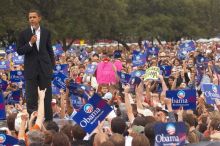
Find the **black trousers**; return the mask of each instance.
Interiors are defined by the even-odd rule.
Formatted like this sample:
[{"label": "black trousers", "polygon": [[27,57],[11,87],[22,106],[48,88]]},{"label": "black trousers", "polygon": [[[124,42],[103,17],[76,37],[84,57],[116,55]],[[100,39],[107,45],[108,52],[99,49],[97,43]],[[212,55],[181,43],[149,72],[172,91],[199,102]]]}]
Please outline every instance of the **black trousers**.
[{"label": "black trousers", "polygon": [[45,78],[43,75],[39,74],[38,74],[36,78],[27,80],[25,80],[26,98],[27,107],[27,111],[29,114],[30,115],[35,111],[37,111],[38,107],[38,86],[39,86],[41,90],[47,88],[45,95],[44,103],[45,113],[45,121],[49,121],[53,119],[53,114],[51,105],[52,95],[51,79],[49,78]]}]

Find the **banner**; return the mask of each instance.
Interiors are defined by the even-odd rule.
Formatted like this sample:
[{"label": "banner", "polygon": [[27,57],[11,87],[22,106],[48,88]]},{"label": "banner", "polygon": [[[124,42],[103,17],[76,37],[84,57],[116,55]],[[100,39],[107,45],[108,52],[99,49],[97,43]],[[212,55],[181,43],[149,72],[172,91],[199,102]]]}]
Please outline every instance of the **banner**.
[{"label": "banner", "polygon": [[67,76],[68,76],[68,64],[58,64],[56,65],[55,66],[53,72],[53,76],[56,76],[59,72]]},{"label": "banner", "polygon": [[10,62],[8,61],[0,61],[0,70],[9,70],[10,68]]},{"label": "banner", "polygon": [[13,82],[19,82],[24,81],[23,71],[11,71],[10,74],[10,81]]},{"label": "banner", "polygon": [[6,118],[6,114],[5,107],[4,98],[1,92],[0,95],[0,120],[5,120]]},{"label": "banner", "polygon": [[219,86],[212,84],[202,84],[201,89],[204,94],[204,95],[206,98],[206,103],[209,104],[215,104],[215,100],[216,98],[220,99],[220,86]]},{"label": "banner", "polygon": [[160,70],[161,70],[163,75],[164,75],[165,78],[168,78],[171,74],[172,66],[170,66],[162,65],[161,67],[160,65]]},{"label": "banner", "polygon": [[8,45],[10,46],[6,47],[5,52],[8,54],[16,52],[16,44],[11,44],[13,45]]},{"label": "banner", "polygon": [[65,81],[67,78],[68,77],[63,74],[59,72],[54,78],[53,83],[54,85],[60,89],[64,89],[65,90],[66,89],[66,85]]},{"label": "banner", "polygon": [[186,127],[184,123],[183,122],[179,122],[173,123],[169,122],[171,123],[157,123],[154,128],[155,138],[155,146],[183,146],[185,145],[186,135]]},{"label": "banner", "polygon": [[57,56],[63,54],[61,53],[65,53],[64,52],[61,44],[57,44],[52,46],[53,48],[54,54]]},{"label": "banner", "polygon": [[18,145],[18,139],[15,138],[11,136],[1,133],[0,134],[0,145],[8,146],[17,145]]},{"label": "banner", "polygon": [[158,80],[158,76],[160,72],[160,71],[159,67],[154,66],[149,68],[146,70],[146,72],[144,76],[144,80],[150,80],[148,79],[153,80]]},{"label": "banner", "polygon": [[132,61],[133,66],[141,66],[145,65],[147,56],[146,52],[142,53],[138,51],[134,50],[133,52]]},{"label": "banner", "polygon": [[94,94],[85,105],[81,108],[79,112],[77,112],[73,118],[74,121],[81,126],[84,130],[90,134],[98,125],[98,121],[103,121],[106,117],[112,110],[112,109],[102,98],[97,95],[99,94]]},{"label": "banner", "polygon": [[20,98],[21,94],[21,91],[19,90],[15,90],[17,91],[12,91],[6,96],[7,102],[8,104],[12,104],[19,103]]},{"label": "banner", "polygon": [[117,73],[120,79],[120,82],[123,84],[128,84],[130,80],[131,77],[132,76],[126,73],[118,72]]},{"label": "banner", "polygon": [[98,65],[92,64],[88,64],[86,68],[85,73],[88,74],[93,75],[95,73],[97,66]]},{"label": "banner", "polygon": [[4,91],[7,89],[8,85],[7,81],[0,79],[0,89]]},{"label": "banner", "polygon": [[145,71],[141,70],[137,70],[135,71],[134,71],[131,73],[131,77],[140,77],[145,74]]},{"label": "banner", "polygon": [[192,109],[192,110],[196,109],[196,90],[168,90],[166,93],[166,97],[169,98],[171,98],[172,104],[172,108],[175,110],[181,108],[179,107],[183,107],[184,110]]}]

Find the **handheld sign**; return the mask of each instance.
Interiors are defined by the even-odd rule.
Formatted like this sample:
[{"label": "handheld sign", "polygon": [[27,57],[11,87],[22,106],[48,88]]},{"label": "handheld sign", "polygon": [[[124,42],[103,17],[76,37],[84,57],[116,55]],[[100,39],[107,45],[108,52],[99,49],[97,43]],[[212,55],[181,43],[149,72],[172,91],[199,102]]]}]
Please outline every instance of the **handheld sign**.
[{"label": "handheld sign", "polygon": [[14,145],[18,145],[18,139],[15,138],[11,136],[1,133],[0,134],[0,145],[10,146]]},{"label": "handheld sign", "polygon": [[121,72],[117,72],[118,75],[120,79],[120,81],[122,84],[126,84],[129,83],[131,77],[132,76],[126,73]]},{"label": "handheld sign", "polygon": [[94,64],[91,64],[87,65],[85,72],[87,74],[91,74],[92,76],[95,72],[97,67],[98,66]]},{"label": "handheld sign", "polygon": [[6,97],[8,105],[9,104],[19,103],[20,98],[21,94],[21,91],[19,90],[15,90],[17,91],[11,91]]},{"label": "handheld sign", "polygon": [[10,62],[8,61],[0,61],[0,70],[9,70],[10,68]]},{"label": "handheld sign", "polygon": [[80,110],[73,118],[74,121],[81,126],[84,130],[90,134],[98,125],[98,121],[100,121],[104,120],[107,115],[112,111],[112,109],[101,97],[97,95],[99,94],[94,94],[89,100]]},{"label": "handheld sign", "polygon": [[16,52],[16,44],[11,44],[13,45],[9,45],[8,48],[7,46],[5,52],[8,54]]},{"label": "handheld sign", "polygon": [[145,53],[146,52],[142,53],[138,51],[134,50],[133,52],[132,61],[134,67],[137,66],[141,66],[145,65],[146,61],[147,54]]},{"label": "handheld sign", "polygon": [[220,99],[220,86],[219,86],[212,84],[202,84],[201,90],[203,91],[204,95],[206,98],[206,103],[209,104],[215,104],[215,100],[216,98]]},{"label": "handheld sign", "polygon": [[66,89],[66,85],[65,81],[67,78],[68,77],[63,74],[59,72],[54,78],[53,83],[54,85],[60,89],[64,89],[65,90]]},{"label": "handheld sign", "polygon": [[145,74],[145,71],[141,70],[137,70],[135,71],[134,71],[131,73],[131,77],[140,77]]},{"label": "handheld sign", "polygon": [[160,70],[161,70],[163,75],[167,78],[171,75],[172,66],[162,65],[164,66],[160,66]]},{"label": "handheld sign", "polygon": [[186,135],[186,127],[184,123],[182,122],[179,122],[175,123],[160,123],[156,124],[154,128],[155,136],[155,146],[183,146],[185,145]]},{"label": "handheld sign", "polygon": [[5,120],[6,118],[6,113],[5,109],[4,98],[1,92],[0,95],[0,120]]},{"label": "handheld sign", "polygon": [[154,66],[149,68],[146,70],[146,72],[144,76],[144,80],[150,80],[148,79],[154,80],[158,80],[158,76],[160,72],[160,71],[159,67]]},{"label": "handheld sign", "polygon": [[197,67],[201,67],[202,69],[202,67],[207,68],[208,66],[209,59],[206,57],[202,55],[198,55],[196,58],[196,65]]},{"label": "handheld sign", "polygon": [[147,49],[147,56],[151,56],[155,57],[158,56],[159,50],[160,49],[155,47],[151,47]]},{"label": "handheld sign", "polygon": [[168,90],[166,93],[166,97],[172,98],[171,99],[172,103],[172,107],[175,111],[175,109],[180,109],[178,108],[183,107],[184,110],[192,109],[192,110],[196,109],[196,90]]},{"label": "handheld sign", "polygon": [[60,89],[58,88],[52,83],[52,94],[57,95],[61,94],[60,93]]},{"label": "handheld sign", "polygon": [[189,41],[185,42],[179,45],[179,48],[187,51],[188,52],[194,51],[196,48],[195,43],[192,41]]},{"label": "handheld sign", "polygon": [[23,71],[11,71],[10,74],[10,81],[13,82],[19,82],[24,81]]},{"label": "handheld sign", "polygon": [[53,74],[55,76],[60,72],[67,76],[68,76],[68,64],[58,64],[54,67]]},{"label": "handheld sign", "polygon": [[2,79],[0,79],[0,89],[4,91],[7,89],[8,85],[7,81],[6,81]]},{"label": "handheld sign", "polygon": [[72,105],[74,109],[78,110],[84,105],[81,98],[72,94],[71,93],[70,97]]},{"label": "handheld sign", "polygon": [[64,53],[63,49],[61,44],[57,44],[53,46],[53,50],[55,55],[57,56],[62,54],[63,53]]}]

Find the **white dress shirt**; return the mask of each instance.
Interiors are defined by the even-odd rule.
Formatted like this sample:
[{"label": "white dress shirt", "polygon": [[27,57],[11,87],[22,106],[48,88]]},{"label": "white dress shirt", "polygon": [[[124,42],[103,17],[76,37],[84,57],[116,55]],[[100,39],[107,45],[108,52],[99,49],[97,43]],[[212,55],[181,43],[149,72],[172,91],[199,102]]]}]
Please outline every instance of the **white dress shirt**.
[{"label": "white dress shirt", "polygon": [[[35,31],[36,36],[37,34],[37,39],[36,43],[37,49],[39,52],[40,39],[40,25]],[[33,27],[31,26],[32,34],[33,32]],[[31,47],[33,46],[31,45],[33,44],[29,43]]]}]

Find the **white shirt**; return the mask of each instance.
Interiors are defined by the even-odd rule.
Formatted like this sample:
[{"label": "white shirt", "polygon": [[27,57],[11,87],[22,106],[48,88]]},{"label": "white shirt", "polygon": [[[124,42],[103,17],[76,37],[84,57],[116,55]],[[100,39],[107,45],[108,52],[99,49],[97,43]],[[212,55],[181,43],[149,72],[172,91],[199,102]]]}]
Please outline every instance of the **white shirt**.
[{"label": "white shirt", "polygon": [[[39,51],[40,37],[40,25],[35,31],[36,36],[37,34],[37,39],[36,44],[38,52]],[[32,34],[33,32],[33,27],[31,26]],[[31,46],[32,48],[32,44],[30,44]]]}]

